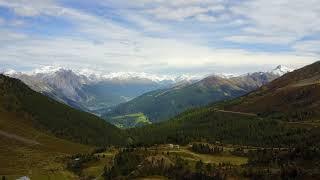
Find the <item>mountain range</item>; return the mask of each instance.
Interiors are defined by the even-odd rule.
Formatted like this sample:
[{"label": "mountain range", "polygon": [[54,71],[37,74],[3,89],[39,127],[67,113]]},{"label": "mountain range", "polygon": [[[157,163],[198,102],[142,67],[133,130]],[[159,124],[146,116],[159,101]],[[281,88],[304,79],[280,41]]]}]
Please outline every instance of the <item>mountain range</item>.
[{"label": "mountain range", "polygon": [[[113,108],[102,116],[114,124],[117,124],[112,117],[117,117],[118,121],[121,116],[125,117],[131,114],[142,113],[153,123],[169,119],[182,112],[188,109],[205,105],[223,100],[232,99],[246,94],[268,83],[286,73],[290,71],[289,69],[283,66],[279,66],[269,72],[262,72],[250,73],[238,76],[230,76],[212,75],[196,82],[179,84],[169,88],[160,89],[146,93],[130,101],[121,104]],[[121,127],[126,127],[126,125],[122,123]],[[130,121],[132,121],[131,117]]]},{"label": "mountain range", "polygon": [[167,77],[149,76],[144,73],[139,74],[135,73],[123,73],[99,74],[87,70],[77,71],[73,71],[69,69],[44,67],[27,73],[12,71],[14,70],[3,72],[7,75],[21,80],[34,90],[42,93],[72,107],[93,113],[99,115],[106,111],[107,108],[126,102],[146,92],[161,88],[167,87],[177,82],[185,82],[192,81],[192,77],[185,76],[173,78]]},{"label": "mountain range", "polygon": [[[34,90],[77,109],[89,112],[103,117],[115,125],[123,127],[132,127],[128,125],[130,124],[135,126],[142,123],[133,122],[143,119],[147,119],[141,124],[146,123],[156,122],[167,119],[189,108],[200,106],[221,100],[229,99],[243,95],[269,82],[290,70],[284,66],[280,66],[269,72],[263,72],[247,74],[239,76],[233,75],[212,75],[206,78],[202,79],[198,76],[190,76],[186,75],[176,76],[160,76],[143,73],[122,72],[105,74],[86,69],[78,70],[72,70],[59,67],[52,67],[48,66],[28,72],[18,72],[11,70],[5,72],[4,74],[21,80]],[[134,114],[140,114],[136,117]]]}]

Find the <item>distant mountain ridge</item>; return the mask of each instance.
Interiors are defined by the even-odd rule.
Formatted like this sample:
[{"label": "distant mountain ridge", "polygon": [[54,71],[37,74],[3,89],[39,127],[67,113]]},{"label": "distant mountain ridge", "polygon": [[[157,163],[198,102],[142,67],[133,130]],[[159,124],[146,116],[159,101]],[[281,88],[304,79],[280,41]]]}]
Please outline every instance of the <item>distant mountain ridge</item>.
[{"label": "distant mountain ridge", "polygon": [[288,72],[290,70],[279,65],[278,67],[268,72],[262,72],[250,73],[238,76],[229,76],[213,75],[196,82],[177,85],[169,88],[152,91],[142,95],[126,103],[121,104],[113,108],[103,116],[107,120],[115,116],[121,116],[138,113],[143,113],[152,122],[157,122],[166,120],[190,108],[202,106],[215,102],[223,100],[232,99],[246,94],[272,81],[281,75]]},{"label": "distant mountain ridge", "polygon": [[149,91],[170,86],[175,83],[175,80],[188,82],[192,80],[188,77],[177,79],[165,79],[157,78],[143,74],[125,74],[121,73],[117,74],[116,73],[103,75],[96,74],[86,71],[78,71],[76,72],[72,70],[61,68],[52,68],[46,67],[41,69],[37,69],[31,72],[25,73],[18,72],[11,70],[3,73],[7,75],[21,80],[34,90],[40,92],[68,105],[75,108],[94,113],[99,115],[109,107],[125,102],[132,99],[137,96]]},{"label": "distant mountain ridge", "polygon": [[[175,88],[189,85],[198,81],[201,80],[201,76],[180,75],[180,76],[157,75],[140,72],[127,72],[105,73],[100,72],[87,69],[73,70],[60,67],[50,66],[46,66],[44,67],[27,72],[17,72],[13,70],[8,70],[3,73],[7,75],[21,80],[34,90],[42,93],[48,96],[66,104],[72,107],[99,115],[99,116],[105,113],[110,108],[119,104],[127,102],[135,98],[136,97],[148,92],[161,89]],[[236,76],[234,75],[216,74],[215,76],[231,79]],[[286,70],[282,65],[273,71],[277,71],[277,74],[282,73]]]},{"label": "distant mountain ridge", "polygon": [[85,68],[83,69],[72,69],[63,67],[55,66],[42,66],[44,67],[34,69],[34,70],[22,72],[11,69],[6,69],[1,71],[2,73],[7,75],[24,74],[31,76],[34,76],[40,74],[53,74],[59,71],[72,71],[75,75],[86,77],[89,81],[98,82],[96,81],[113,80],[122,80],[139,79],[143,79],[155,82],[162,83],[167,83],[169,82],[174,83],[184,81],[190,81],[197,80],[203,78],[203,76],[201,75],[191,75],[187,74],[177,75],[166,75],[154,74],[142,72],[103,72]]}]

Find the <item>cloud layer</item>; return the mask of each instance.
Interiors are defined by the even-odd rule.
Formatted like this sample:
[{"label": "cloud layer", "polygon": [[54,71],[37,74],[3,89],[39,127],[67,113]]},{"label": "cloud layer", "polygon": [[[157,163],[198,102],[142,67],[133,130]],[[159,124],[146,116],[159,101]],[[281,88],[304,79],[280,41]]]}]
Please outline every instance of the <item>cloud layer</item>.
[{"label": "cloud layer", "polygon": [[103,1],[47,0],[0,0],[0,65],[10,68],[34,68],[44,65],[59,65],[71,68],[89,68],[102,70],[110,72],[121,71],[140,71],[160,73],[209,73],[213,71],[228,73],[235,70],[240,72],[251,71],[255,69],[283,64],[293,67],[298,67],[315,61],[319,58],[320,28],[320,3],[316,0],[301,1],[273,0],[267,1],[261,0],[243,1],[201,0],[157,0],[153,1],[143,0],[107,0]]}]

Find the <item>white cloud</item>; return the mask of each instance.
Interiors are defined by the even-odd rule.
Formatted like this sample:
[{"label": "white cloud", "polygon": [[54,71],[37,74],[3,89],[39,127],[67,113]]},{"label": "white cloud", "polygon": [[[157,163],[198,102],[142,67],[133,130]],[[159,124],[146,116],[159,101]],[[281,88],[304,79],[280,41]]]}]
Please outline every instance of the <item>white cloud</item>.
[{"label": "white cloud", "polygon": [[[132,10],[132,8],[137,9],[141,13],[145,13],[152,16],[159,20],[182,21],[192,17],[194,20],[203,20],[207,21],[210,16],[210,22],[215,17],[210,14],[213,13],[221,13],[226,10],[225,3],[226,5],[226,1],[220,0],[152,0],[154,1],[146,0],[119,0],[115,1],[111,0],[100,2],[106,6],[114,6],[120,9]],[[193,18],[193,17],[199,16],[199,18]]]},{"label": "white cloud", "polygon": [[100,4],[109,5],[113,5],[123,7],[133,7],[146,8],[159,6],[172,7],[179,7],[194,6],[200,6],[198,5],[204,6],[217,5],[225,3],[225,1],[223,0],[151,0],[129,0],[131,1],[125,0],[116,0],[118,1],[110,0],[107,0],[103,1],[99,1]]},{"label": "white cloud", "polygon": [[39,16],[43,15],[56,17],[60,17],[65,19],[76,26],[78,31],[96,36],[99,36],[99,38],[109,38],[118,39],[123,38],[129,34],[134,34],[135,32],[126,28],[124,28],[109,20],[80,11],[72,8],[67,8],[60,5],[52,0],[0,0],[0,6],[4,6],[13,9],[18,15],[25,16]]},{"label": "white cloud", "polygon": [[[158,0],[158,3],[164,5],[172,6],[176,6],[180,7],[183,6],[200,5],[211,5],[223,3],[223,0],[187,0],[189,1],[183,0]],[[147,0],[141,0],[144,1],[149,1]]]},{"label": "white cloud", "polygon": [[152,32],[163,32],[168,31],[169,27],[165,25],[152,21],[140,15],[136,14],[129,14],[125,16],[127,17],[126,18],[132,22],[133,22],[143,29],[143,31]]},{"label": "white cloud", "polygon": [[5,20],[4,19],[0,17],[0,25],[4,24],[5,22]]},{"label": "white cloud", "polygon": [[[17,42],[11,45],[0,48],[1,60],[4,64],[8,63],[5,59],[18,64],[25,65],[29,64],[36,65],[51,65],[53,63],[72,68],[81,68],[99,69],[103,68],[106,71],[112,72],[121,71],[132,71],[163,72],[167,69],[172,69],[189,70],[203,68],[202,73],[208,73],[210,67],[227,67],[237,66],[246,69],[248,65],[253,66],[261,66],[261,64],[266,64],[271,66],[275,66],[279,64],[290,65],[294,64],[300,66],[314,61],[314,57],[302,56],[298,56],[291,54],[252,53],[238,50],[221,50],[213,49],[203,46],[168,39],[150,38],[142,37],[134,44],[128,44],[117,41],[112,41],[102,44],[95,44],[79,39],[70,39],[66,38],[60,39],[31,39]],[[207,71],[203,70],[207,68]]]},{"label": "white cloud", "polygon": [[6,30],[1,30],[0,28],[0,44],[4,45],[3,46],[7,44],[13,44],[17,42],[17,41],[21,41],[26,39],[28,37],[25,34],[13,32]]},{"label": "white cloud", "polygon": [[10,8],[17,14],[21,16],[29,16],[46,15],[50,15],[55,14],[59,11],[61,10],[56,4],[54,1],[50,0],[0,0],[0,6],[2,6]]},{"label": "white cloud", "polygon": [[[234,38],[230,38],[228,40],[242,42],[248,40],[255,39],[260,42],[271,43],[277,42],[276,39],[279,38],[279,43],[291,43],[307,35],[320,32],[320,4],[319,0],[309,0],[305,1],[301,0],[271,0],[267,1],[263,0],[256,0],[254,1],[248,1],[234,5],[231,9],[231,12],[237,16],[244,16],[250,24],[250,26],[242,30],[242,37]],[[252,38],[242,38],[245,36],[252,36]]]},{"label": "white cloud", "polygon": [[213,16],[211,16],[204,14],[199,14],[195,16],[195,19],[199,21],[206,22],[213,22],[217,21],[217,18]]},{"label": "white cloud", "polygon": [[177,8],[173,7],[163,7],[163,6],[148,10],[146,12],[150,14],[159,19],[170,20],[181,21],[191,17],[202,15],[207,17],[206,18],[208,19],[209,15],[205,15],[208,13],[225,10],[223,9],[225,8],[221,5],[217,6],[211,6],[207,7],[195,6],[181,7]]},{"label": "white cloud", "polygon": [[295,37],[286,36],[268,35],[263,36],[255,35],[239,35],[235,36],[230,36],[225,38],[225,40],[240,43],[246,43],[253,44],[251,43],[266,44],[264,43],[271,44],[287,44],[295,40]]},{"label": "white cloud", "polygon": [[295,50],[299,52],[308,54],[316,56],[319,58],[320,58],[320,40],[308,40],[306,41],[300,41],[296,43],[293,47]]},{"label": "white cloud", "polygon": [[[316,5],[316,1],[312,0],[302,7],[294,10],[302,13],[302,17],[298,18],[293,13],[284,1],[280,0],[283,4],[276,4],[270,1],[270,5],[263,2],[257,4],[256,1],[249,1],[243,4],[238,2],[230,10],[224,5],[225,1],[197,0],[157,0],[153,1],[145,0],[125,1],[121,0],[112,2],[122,6],[127,20],[134,23],[144,30],[140,31],[120,24],[110,19],[72,8],[68,8],[49,0],[0,0],[0,5],[10,8],[20,16],[53,16],[62,18],[72,24],[76,35],[72,36],[32,37],[7,30],[0,30],[0,64],[8,64],[31,65],[36,66],[57,64],[72,67],[88,67],[92,69],[103,69],[107,71],[161,71],[181,69],[189,70],[196,69],[203,71],[209,71],[211,66],[220,67],[239,67],[246,69],[248,65],[257,67],[266,64],[271,66],[280,64],[300,66],[313,62],[317,57],[316,52],[319,45],[316,41],[303,44],[297,44],[293,47],[297,52],[267,53],[250,52],[246,50],[216,49],[207,45],[207,40],[212,40],[205,37],[198,41],[187,37],[188,33],[196,35],[211,33],[208,29],[215,31],[212,27],[205,30],[195,28],[189,31],[184,26],[171,30],[175,23],[166,24],[162,22],[163,19],[183,22],[182,21],[190,18],[198,21],[210,23],[224,21],[228,24],[243,25],[247,26],[234,33],[227,34],[224,40],[241,43],[291,44],[301,37],[316,32],[319,23],[308,19],[309,14],[311,19],[318,17],[317,7],[310,7],[310,15],[307,11],[307,6]],[[167,37],[161,38],[144,34],[145,31],[172,33],[176,29],[182,29]],[[131,6],[138,7],[138,13],[128,10]],[[291,15],[294,17],[281,17],[285,15]],[[179,35],[185,38],[174,38]],[[304,22],[312,22],[304,26]],[[276,5],[281,7],[272,9]],[[236,14],[243,18],[236,18]],[[293,22],[296,17],[298,22]],[[144,16],[146,12],[150,16]],[[305,54],[301,52],[313,52]],[[297,53],[302,53],[300,57]]]}]

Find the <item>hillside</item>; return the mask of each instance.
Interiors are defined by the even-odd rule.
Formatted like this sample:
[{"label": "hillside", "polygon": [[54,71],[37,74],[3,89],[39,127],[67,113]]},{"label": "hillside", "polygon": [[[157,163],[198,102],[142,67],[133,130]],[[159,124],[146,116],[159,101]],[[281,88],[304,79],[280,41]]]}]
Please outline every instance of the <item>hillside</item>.
[{"label": "hillside", "polygon": [[42,132],[34,128],[32,122],[27,117],[23,118],[12,113],[4,112],[2,108],[0,112],[0,163],[0,175],[5,176],[10,179],[16,179],[23,176],[28,176],[32,179],[76,179],[75,175],[65,169],[65,164],[63,157],[69,156],[73,154],[82,153],[88,153],[92,149],[91,147],[71,142],[66,140],[60,139]]},{"label": "hillside", "polygon": [[116,127],[93,115],[88,113],[76,110],[68,106],[58,102],[32,90],[19,80],[0,75],[0,111],[18,117],[17,120],[26,121],[30,123],[32,127],[33,127],[47,133],[52,134],[58,137],[85,144],[103,145],[112,144],[120,144],[125,143],[125,137],[122,131],[116,128]]},{"label": "hillside", "polygon": [[251,93],[243,97],[228,102],[222,103],[220,108],[223,108],[227,110],[254,113],[261,115],[263,117],[267,117],[290,121],[296,121],[319,120],[320,116],[320,61],[289,73],[262,87],[258,90]]},{"label": "hillside", "polygon": [[189,84],[182,84],[172,87],[172,88],[156,90],[142,95],[126,103],[121,104],[117,106],[103,116],[104,118],[109,119],[113,117],[135,113],[142,113],[149,118],[151,122],[159,122],[170,118],[190,108],[203,106],[210,103],[228,99],[232,99],[246,94],[273,80],[280,76],[273,73],[253,73],[240,76],[228,78],[214,75],[197,82]]},{"label": "hillside", "polygon": [[137,144],[152,144],[173,143],[184,144],[196,141],[212,142],[213,143],[217,141],[224,143],[260,146],[284,146],[284,147],[296,144],[300,142],[313,144],[319,140],[319,128],[300,128],[292,127],[291,125],[284,122],[275,120],[263,119],[253,114],[247,114],[227,112],[216,110],[210,106],[206,108],[200,108],[188,111],[179,115],[171,120],[138,128],[128,129],[128,131]]}]

